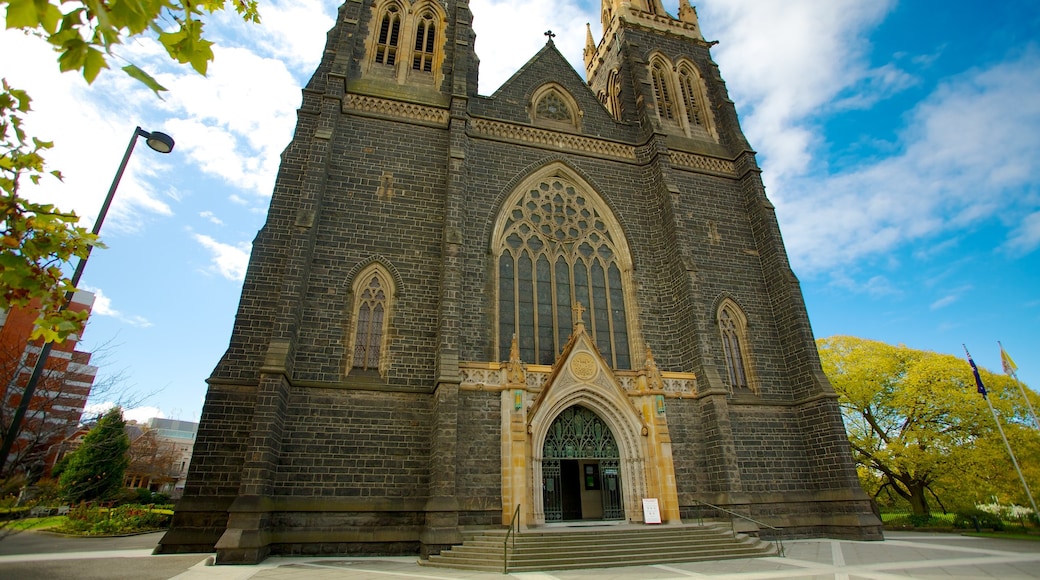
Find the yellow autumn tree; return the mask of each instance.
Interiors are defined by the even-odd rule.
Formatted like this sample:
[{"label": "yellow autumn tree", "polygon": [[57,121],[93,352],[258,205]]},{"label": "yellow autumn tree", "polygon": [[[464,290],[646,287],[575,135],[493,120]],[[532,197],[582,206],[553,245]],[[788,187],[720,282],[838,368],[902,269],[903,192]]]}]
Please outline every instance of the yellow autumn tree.
[{"label": "yellow autumn tree", "polygon": [[[995,493],[1027,505],[1021,483],[1016,486],[1021,494],[1012,494],[1017,478],[985,401],[978,392],[971,370],[964,358],[847,336],[836,336],[816,341],[823,369],[837,391],[850,443],[866,490],[876,495],[887,490],[906,500],[915,515],[929,514],[934,500],[944,507],[979,501]],[[1008,377],[979,369],[991,401],[1006,428],[1015,435],[1023,449],[1036,449],[1037,434],[1028,428],[1020,393]]]}]

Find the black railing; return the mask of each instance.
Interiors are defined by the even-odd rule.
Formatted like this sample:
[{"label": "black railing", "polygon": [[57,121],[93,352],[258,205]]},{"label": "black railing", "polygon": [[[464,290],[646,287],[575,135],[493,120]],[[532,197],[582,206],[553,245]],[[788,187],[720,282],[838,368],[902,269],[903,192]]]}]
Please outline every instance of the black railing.
[{"label": "black railing", "polygon": [[508,574],[508,563],[510,544],[510,540],[512,539],[512,547],[515,552],[515,539],[519,532],[519,520],[520,504],[518,504],[515,510],[510,523],[509,529],[506,535],[503,547],[503,574]]},{"label": "black railing", "polygon": [[[779,556],[785,557],[785,550],[783,542],[783,530],[725,508],[697,500],[693,500],[699,505],[719,511],[737,517],[755,524],[761,528],[765,528],[771,530],[774,534],[773,541]],[[736,534],[732,516],[730,517],[731,531]],[[702,521],[702,517],[698,509],[698,519]]]}]

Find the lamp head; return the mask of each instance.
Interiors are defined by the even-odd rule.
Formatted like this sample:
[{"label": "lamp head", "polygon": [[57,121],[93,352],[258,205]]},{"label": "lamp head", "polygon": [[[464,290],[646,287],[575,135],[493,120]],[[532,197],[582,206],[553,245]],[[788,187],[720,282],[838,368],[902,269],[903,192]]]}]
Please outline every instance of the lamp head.
[{"label": "lamp head", "polygon": [[154,150],[160,153],[170,153],[174,147],[174,142],[173,138],[166,134],[161,132],[143,132],[147,145]]}]

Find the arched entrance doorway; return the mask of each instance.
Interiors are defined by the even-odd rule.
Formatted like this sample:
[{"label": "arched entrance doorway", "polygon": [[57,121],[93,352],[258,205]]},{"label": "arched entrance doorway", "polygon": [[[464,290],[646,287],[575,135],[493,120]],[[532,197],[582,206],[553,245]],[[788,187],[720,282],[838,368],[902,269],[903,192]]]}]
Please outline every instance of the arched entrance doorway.
[{"label": "arched entrance doorway", "polygon": [[598,415],[582,405],[574,405],[565,409],[556,417],[546,433],[542,455],[542,482],[545,522],[584,520],[619,520],[625,518],[618,446],[610,429]]}]

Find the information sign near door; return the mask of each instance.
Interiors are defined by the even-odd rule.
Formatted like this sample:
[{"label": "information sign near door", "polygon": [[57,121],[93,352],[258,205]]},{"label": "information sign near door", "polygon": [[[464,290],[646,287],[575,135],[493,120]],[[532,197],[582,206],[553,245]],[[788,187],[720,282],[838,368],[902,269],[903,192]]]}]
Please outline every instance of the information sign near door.
[{"label": "information sign near door", "polygon": [[661,518],[658,500],[657,498],[643,498],[642,500],[644,519],[644,524],[661,524]]}]

